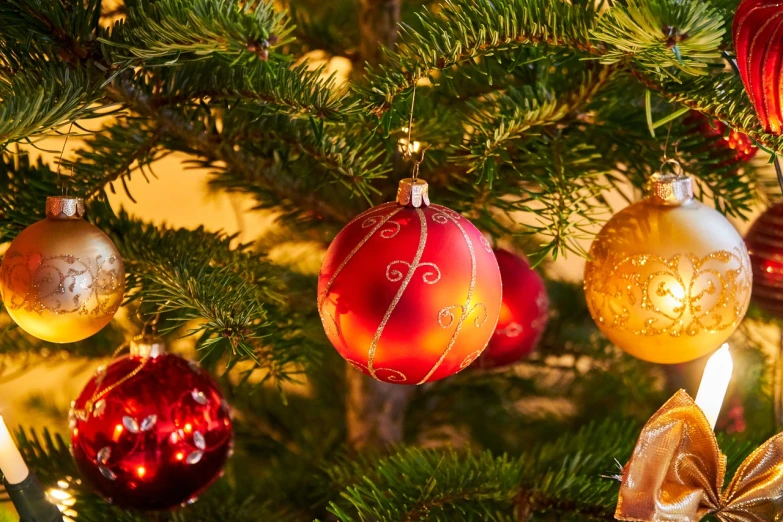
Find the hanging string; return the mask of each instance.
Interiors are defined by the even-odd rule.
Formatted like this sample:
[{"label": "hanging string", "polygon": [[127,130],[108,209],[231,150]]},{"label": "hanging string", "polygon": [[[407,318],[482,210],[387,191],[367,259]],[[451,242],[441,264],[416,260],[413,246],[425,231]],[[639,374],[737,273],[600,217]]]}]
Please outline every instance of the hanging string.
[{"label": "hanging string", "polygon": [[[61,165],[64,154],[67,144],[69,138],[73,127],[74,122],[71,122],[58,160],[57,169],[56,174],[58,183],[60,186],[62,194],[67,196],[67,191],[68,187],[62,183],[61,172]],[[73,173],[73,163],[71,169],[71,176]]]},{"label": "hanging string", "polygon": [[[411,160],[414,150],[412,139],[412,133],[414,113],[416,90],[416,85],[414,82],[412,90],[411,103],[408,128],[407,127],[408,135],[403,152],[403,158],[407,161]],[[419,174],[420,166],[423,162],[427,151],[431,145],[428,145],[422,150],[420,158],[413,163],[412,172],[412,179],[416,180]]]}]

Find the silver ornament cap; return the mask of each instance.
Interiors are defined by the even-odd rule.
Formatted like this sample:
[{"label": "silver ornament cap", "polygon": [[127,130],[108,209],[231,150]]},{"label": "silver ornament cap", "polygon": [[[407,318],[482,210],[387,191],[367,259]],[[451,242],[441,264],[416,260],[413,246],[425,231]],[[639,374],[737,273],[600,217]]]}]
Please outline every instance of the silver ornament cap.
[{"label": "silver ornament cap", "polygon": [[153,359],[166,353],[166,347],[163,339],[154,335],[141,335],[136,337],[131,341],[130,348],[130,353],[131,357],[136,357],[144,359],[152,358]]},{"label": "silver ornament cap", "polygon": [[416,178],[405,178],[399,181],[396,202],[400,205],[415,208],[419,208],[423,206],[429,206],[428,185],[426,181]]},{"label": "silver ornament cap", "polygon": [[649,197],[656,203],[663,205],[675,206],[682,205],[691,201],[694,195],[693,188],[693,182],[690,176],[678,174],[657,174],[651,177],[650,186],[650,193]]},{"label": "silver ornament cap", "polygon": [[85,214],[84,199],[79,197],[59,196],[52,196],[46,198],[46,217],[52,219],[81,219]]}]

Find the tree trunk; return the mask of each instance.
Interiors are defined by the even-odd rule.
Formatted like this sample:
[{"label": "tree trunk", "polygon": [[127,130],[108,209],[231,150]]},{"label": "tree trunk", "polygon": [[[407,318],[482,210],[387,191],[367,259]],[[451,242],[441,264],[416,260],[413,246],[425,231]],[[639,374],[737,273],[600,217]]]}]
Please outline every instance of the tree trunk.
[{"label": "tree trunk", "polygon": [[[414,386],[390,384],[374,380],[346,364],[346,416],[348,440],[349,445],[356,450],[368,447],[380,448],[402,441],[404,416],[409,400],[415,390]],[[359,14],[361,63],[377,64],[383,61],[382,47],[393,48],[396,40],[400,15],[400,0],[358,0]]]},{"label": "tree trunk", "polygon": [[361,40],[360,45],[361,63],[362,67],[365,62],[372,64],[377,64],[383,61],[383,56],[381,52],[381,46],[392,48],[396,40],[400,15],[400,0],[359,0],[359,21]]},{"label": "tree trunk", "polygon": [[373,448],[382,448],[391,444],[398,443],[402,440],[405,412],[410,398],[415,390],[415,386],[384,383],[366,376],[349,365],[346,365],[347,396],[346,398],[348,443],[353,449],[358,450],[366,447]]}]

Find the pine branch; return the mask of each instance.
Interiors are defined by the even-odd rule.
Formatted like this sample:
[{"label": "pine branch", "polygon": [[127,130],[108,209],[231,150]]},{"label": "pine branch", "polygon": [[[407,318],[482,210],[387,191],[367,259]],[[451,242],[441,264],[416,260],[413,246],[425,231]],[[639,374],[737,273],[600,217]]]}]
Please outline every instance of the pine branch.
[{"label": "pine branch", "polygon": [[669,0],[630,0],[627,5],[617,5],[601,16],[598,25],[591,33],[598,41],[606,44],[607,52],[601,56],[601,63],[614,64],[632,59],[640,66],[661,76],[674,77],[668,69],[677,69],[688,75],[703,75],[708,73],[707,66],[721,61],[719,48],[725,31],[723,18],[719,12],[708,4],[697,2],[673,2]]},{"label": "pine branch", "polygon": [[257,61],[240,67],[215,59],[205,59],[162,70],[155,79],[154,104],[160,106],[208,99],[213,102],[217,100],[227,100],[234,106],[237,102],[249,104],[253,103],[279,111],[293,117],[312,117],[328,121],[340,121],[358,112],[358,102],[348,97],[337,88],[332,77],[325,77],[323,67],[312,69],[307,62],[291,68],[285,63]]},{"label": "pine branch", "polygon": [[592,2],[555,3],[545,0],[510,0],[501,4],[487,0],[448,0],[437,14],[428,12],[420,15],[421,32],[403,24],[401,50],[389,56],[390,66],[367,73],[371,85],[357,90],[371,112],[379,116],[386,112],[397,97],[434,71],[443,70],[520,45],[535,45],[541,43],[551,46],[600,54],[590,40],[590,30],[594,23],[595,14]]},{"label": "pine branch", "polygon": [[542,79],[539,84],[539,93],[529,88],[521,91],[511,88],[502,93],[486,96],[482,102],[474,106],[475,112],[469,122],[470,128],[474,129],[462,147],[464,154],[456,157],[455,162],[466,165],[468,173],[479,172],[478,182],[486,179],[490,189],[497,174],[497,161],[509,160],[506,149],[530,133],[531,128],[557,124],[584,109],[584,105],[606,84],[613,72],[613,68],[601,68],[597,71],[588,70],[572,92],[559,96],[554,91],[548,91]]},{"label": "pine branch", "polygon": [[101,131],[84,140],[85,146],[77,151],[78,160],[63,160],[60,165],[65,172],[69,170],[73,173],[67,179],[65,186],[70,187],[73,194],[89,198],[102,192],[107,185],[115,192],[114,182],[120,181],[126,194],[135,203],[126,183],[131,180],[132,173],[139,170],[149,182],[144,168],[151,172],[151,164],[167,155],[169,151],[163,150],[160,143],[162,134],[161,128],[151,127],[145,120],[126,118],[105,126]]},{"label": "pine branch", "polygon": [[110,35],[99,38],[112,63],[155,65],[164,65],[179,61],[197,60],[209,55],[215,54],[230,60],[247,62],[256,59],[283,58],[273,50],[288,43],[288,37],[291,30],[282,14],[275,12],[272,3],[265,0],[215,2],[214,0],[196,0],[185,3],[179,0],[152,1],[148,0],[135,0],[126,2],[128,14],[126,19],[115,23]]},{"label": "pine branch", "polygon": [[57,65],[41,64],[39,69],[32,72],[25,71],[15,73],[9,77],[0,74],[0,146],[12,141],[17,141],[46,132],[66,123],[103,116],[112,104],[108,103],[101,103],[101,93],[98,84],[90,72],[82,68],[73,69]]}]

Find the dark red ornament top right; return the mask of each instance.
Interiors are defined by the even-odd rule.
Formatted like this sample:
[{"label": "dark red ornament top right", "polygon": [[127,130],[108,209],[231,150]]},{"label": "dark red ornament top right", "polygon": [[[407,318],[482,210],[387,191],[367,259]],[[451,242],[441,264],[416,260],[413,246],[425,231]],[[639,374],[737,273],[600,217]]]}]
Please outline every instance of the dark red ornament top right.
[{"label": "dark red ornament top right", "polygon": [[733,20],[733,36],[738,68],[748,95],[761,121],[764,130],[777,135],[781,134],[783,123],[783,115],[781,99],[781,83],[783,79],[781,72],[783,65],[783,3],[779,0],[743,0],[738,7]]}]

